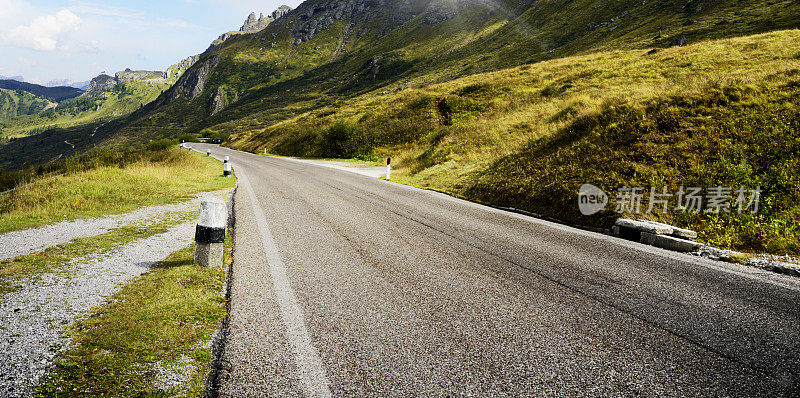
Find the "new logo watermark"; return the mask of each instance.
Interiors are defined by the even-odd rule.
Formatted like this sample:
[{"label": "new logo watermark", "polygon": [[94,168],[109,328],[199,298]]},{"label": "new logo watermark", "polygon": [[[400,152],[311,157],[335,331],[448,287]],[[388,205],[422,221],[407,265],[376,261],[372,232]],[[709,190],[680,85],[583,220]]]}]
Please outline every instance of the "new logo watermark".
[{"label": "new logo watermark", "polygon": [[[753,214],[758,213],[762,191],[761,187],[752,188],[742,187],[735,188],[731,187],[717,186],[704,188],[680,186],[676,192],[671,192],[665,187],[658,189],[654,187],[629,187],[625,186],[618,189],[614,201],[614,211],[618,213],[632,213],[637,214],[659,212],[666,213],[670,210],[694,213],[727,213],[735,211],[739,213],[749,212]],[[599,188],[590,184],[585,184],[580,187],[578,195],[578,203],[580,212],[584,215],[589,216],[605,210],[609,202],[609,195]]]},{"label": "new logo watermark", "polygon": [[595,214],[605,209],[609,201],[609,197],[602,189],[590,184],[585,184],[580,187],[578,198],[578,202],[580,211],[583,215],[588,216]]}]

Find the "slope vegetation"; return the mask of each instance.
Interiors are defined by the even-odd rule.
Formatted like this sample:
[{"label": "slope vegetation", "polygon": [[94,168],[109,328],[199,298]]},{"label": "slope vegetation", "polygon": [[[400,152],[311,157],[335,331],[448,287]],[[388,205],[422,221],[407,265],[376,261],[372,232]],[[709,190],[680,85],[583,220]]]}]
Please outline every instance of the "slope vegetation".
[{"label": "slope vegetation", "polygon": [[800,252],[800,184],[797,160],[800,125],[800,52],[791,44],[800,41],[800,31],[793,30],[663,49],[615,51],[559,59],[466,77],[417,89],[366,94],[354,100],[337,103],[282,122],[232,135],[230,146],[244,150],[313,157],[360,157],[391,156],[399,169],[394,175],[401,181],[488,203],[525,209],[575,223],[606,227],[617,216],[613,205],[598,215],[585,217],[578,211],[576,194],[583,183],[593,183],[613,195],[619,187],[655,187],[677,193],[679,186],[764,188],[760,214],[657,212],[647,216],[701,230],[704,241],[727,247],[790,253]]},{"label": "slope vegetation", "polygon": [[37,114],[54,105],[50,100],[35,95],[25,91],[0,89],[0,121],[23,115],[30,115]]},{"label": "slope vegetation", "polygon": [[231,147],[290,155],[371,158],[388,156],[398,160],[398,177],[408,183],[434,188],[476,200],[527,209],[582,224],[605,226],[616,214],[609,211],[587,218],[575,211],[575,195],[580,184],[588,181],[612,192],[619,186],[635,184],[673,189],[691,184],[761,185],[765,190],[763,211],[756,215],[663,213],[653,217],[702,230],[705,241],[738,248],[797,253],[797,174],[782,171],[795,167],[793,140],[798,128],[791,123],[796,107],[800,3],[788,0],[722,1],[617,0],[492,1],[466,0],[308,0],[256,33],[234,35],[205,53],[171,87],[151,103],[125,117],[99,125],[48,132],[0,148],[0,165],[17,168],[22,164],[6,154],[14,149],[32,163],[51,159],[67,139],[80,152],[97,145],[126,145],[185,134],[231,134]]}]

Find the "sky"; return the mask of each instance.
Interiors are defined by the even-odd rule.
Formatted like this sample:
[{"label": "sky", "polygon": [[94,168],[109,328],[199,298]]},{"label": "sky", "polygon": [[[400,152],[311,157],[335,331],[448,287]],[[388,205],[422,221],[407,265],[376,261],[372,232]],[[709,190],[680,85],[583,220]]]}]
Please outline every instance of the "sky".
[{"label": "sky", "polygon": [[87,81],[103,72],[110,74],[129,68],[135,70],[162,70],[188,56],[201,53],[221,34],[239,28],[251,12],[268,14],[283,4],[296,7],[301,0],[222,0],[96,1],[0,0],[0,76],[23,76],[26,81],[42,84],[55,80]]}]

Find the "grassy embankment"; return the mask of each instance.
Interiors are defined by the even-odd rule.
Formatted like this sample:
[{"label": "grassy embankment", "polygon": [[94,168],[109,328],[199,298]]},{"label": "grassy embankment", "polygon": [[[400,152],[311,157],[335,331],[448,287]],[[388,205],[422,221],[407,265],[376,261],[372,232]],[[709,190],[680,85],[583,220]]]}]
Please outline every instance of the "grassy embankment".
[{"label": "grassy embankment", "polygon": [[[174,254],[125,286],[102,307],[96,309],[88,319],[77,324],[71,331],[74,345],[58,358],[53,374],[39,389],[43,396],[107,396],[111,397],[166,396],[203,396],[209,366],[213,358],[209,342],[225,313],[224,297],[222,291],[225,281],[225,270],[198,267],[193,265],[193,246]],[[226,241],[226,265],[230,262],[231,240]],[[181,381],[175,384],[168,382],[171,377]]]},{"label": "grassy embankment", "polygon": [[797,155],[800,143],[800,64],[800,30],[789,30],[738,38],[702,42],[683,47],[602,52],[559,59],[470,76],[443,83],[383,95],[375,92],[284,121],[233,135],[231,147],[253,151],[268,150],[279,155],[315,157],[392,157],[397,170],[392,178],[405,183],[438,190],[480,202],[517,207],[580,224],[607,227],[617,215],[612,208],[592,217],[581,216],[577,208],[577,189],[583,183],[594,183],[613,195],[620,186],[666,187],[676,193],[678,186],[763,187],[760,214],[689,214],[671,210],[648,217],[699,230],[703,242],[729,248],[780,253],[800,253],[800,176]]},{"label": "grassy embankment", "polygon": [[[113,154],[101,154],[95,157],[87,157],[83,163],[67,165],[66,172],[72,167],[90,169],[50,179],[42,179],[21,187],[16,191],[0,196],[0,233],[43,225],[65,220],[121,213],[145,206],[178,202],[191,198],[194,193],[231,188],[235,179],[222,177],[222,165],[216,160],[173,147],[165,149],[156,149],[117,156]],[[114,161],[124,162],[123,166],[107,165]]]}]

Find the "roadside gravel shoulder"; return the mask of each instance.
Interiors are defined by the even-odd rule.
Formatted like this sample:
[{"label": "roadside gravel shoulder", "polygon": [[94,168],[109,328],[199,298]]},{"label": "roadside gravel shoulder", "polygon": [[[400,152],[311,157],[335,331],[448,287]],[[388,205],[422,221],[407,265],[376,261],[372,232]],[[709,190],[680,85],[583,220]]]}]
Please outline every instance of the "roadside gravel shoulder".
[{"label": "roadside gravel shoulder", "polygon": [[[0,396],[28,397],[37,395],[35,389],[47,373],[55,356],[71,344],[66,331],[76,320],[83,319],[92,308],[103,304],[107,298],[120,290],[125,282],[146,272],[156,263],[193,242],[195,220],[173,225],[165,232],[136,240],[110,250],[75,258],[64,269],[57,272],[47,272],[22,282],[20,289],[5,295],[0,303]],[[228,195],[229,190],[200,193],[197,198],[180,204],[148,207],[126,214],[60,223],[46,227],[8,233],[0,236],[0,258],[14,257],[71,241],[76,238],[95,236],[123,226],[196,209],[201,197]]]},{"label": "roadside gravel shoulder", "polygon": [[76,238],[89,237],[102,234],[116,228],[159,217],[165,214],[190,210],[195,208],[203,196],[226,194],[228,190],[196,194],[194,199],[175,204],[152,206],[143,208],[127,213],[87,219],[81,219],[61,222],[37,228],[9,232],[4,234],[0,234],[0,261],[40,251],[56,245],[67,243]]},{"label": "roadside gravel shoulder", "polygon": [[191,243],[195,224],[189,221],[172,228],[168,232],[129,244],[112,253],[73,261],[74,268],[70,274],[54,273],[45,274],[38,280],[25,284],[19,292],[8,295],[0,306],[0,317],[3,327],[0,333],[0,395],[13,396],[33,396],[35,387],[44,375],[52,360],[59,350],[68,345],[69,339],[64,333],[64,328],[93,307],[102,304],[106,298],[117,291],[121,283],[145,272],[156,262]]}]

